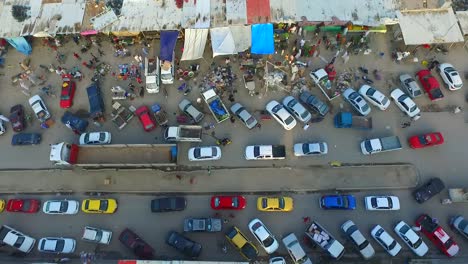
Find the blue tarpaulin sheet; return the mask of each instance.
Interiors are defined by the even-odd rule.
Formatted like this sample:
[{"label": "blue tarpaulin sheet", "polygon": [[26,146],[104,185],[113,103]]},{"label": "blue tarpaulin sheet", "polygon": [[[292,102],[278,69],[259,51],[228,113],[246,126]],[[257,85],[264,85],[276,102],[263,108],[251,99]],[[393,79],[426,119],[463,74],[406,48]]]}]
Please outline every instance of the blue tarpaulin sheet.
[{"label": "blue tarpaulin sheet", "polygon": [[177,31],[161,31],[160,36],[160,57],[159,55],[160,60],[172,61],[173,57],[173,54],[177,40],[179,32]]},{"label": "blue tarpaulin sheet", "polygon": [[254,24],[251,28],[252,39],[251,54],[274,54],[274,46],[273,25],[271,24]]},{"label": "blue tarpaulin sheet", "polygon": [[22,53],[26,55],[30,55],[32,53],[32,49],[30,45],[24,37],[17,37],[13,38],[5,38],[15,49]]}]

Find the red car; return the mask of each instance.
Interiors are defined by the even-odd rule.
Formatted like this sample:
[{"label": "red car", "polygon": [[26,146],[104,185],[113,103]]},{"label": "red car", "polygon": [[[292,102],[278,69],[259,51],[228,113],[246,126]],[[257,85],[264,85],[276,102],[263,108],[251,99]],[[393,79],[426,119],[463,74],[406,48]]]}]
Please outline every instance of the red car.
[{"label": "red car", "polygon": [[459,247],[453,239],[444,231],[440,225],[438,225],[436,220],[425,214],[422,214],[416,221],[416,226],[421,228],[421,232],[425,234],[443,253],[449,257],[455,256],[459,251]]},{"label": "red car", "polygon": [[12,125],[12,127],[15,132],[20,132],[24,130],[25,126],[25,119],[23,106],[20,104],[16,105],[14,105],[10,110],[10,116],[9,118]]},{"label": "red car", "polygon": [[35,213],[40,209],[40,201],[35,199],[11,199],[7,201],[6,211],[11,212]]},{"label": "red car", "polygon": [[213,196],[211,199],[211,205],[212,209],[217,210],[240,210],[245,208],[246,204],[246,202],[245,197],[241,196]]},{"label": "red car", "polygon": [[444,143],[444,139],[441,133],[439,132],[433,132],[435,133],[430,133],[422,135],[416,135],[409,138],[408,140],[410,147],[415,149],[429,147],[443,144]]},{"label": "red car", "polygon": [[440,88],[440,85],[436,78],[432,76],[430,70],[426,69],[422,70],[420,70],[417,74],[419,80],[423,86],[424,89],[427,93],[431,101],[435,101],[444,98],[444,96]]},{"label": "red car", "polygon": [[152,116],[148,107],[146,106],[141,106],[135,112],[143,126],[144,130],[147,132],[151,131],[156,128],[156,123],[153,116]]},{"label": "red car", "polygon": [[64,75],[63,77],[63,81],[61,93],[60,102],[60,107],[63,108],[69,108],[73,105],[73,100],[76,88],[76,84],[71,79],[71,75]]}]

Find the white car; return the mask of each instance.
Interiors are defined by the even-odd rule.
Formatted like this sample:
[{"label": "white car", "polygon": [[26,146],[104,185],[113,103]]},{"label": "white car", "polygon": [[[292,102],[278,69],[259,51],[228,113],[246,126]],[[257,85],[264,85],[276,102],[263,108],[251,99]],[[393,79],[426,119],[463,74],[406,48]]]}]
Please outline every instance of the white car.
[{"label": "white car", "polygon": [[406,88],[405,89],[408,93],[411,98],[414,98],[422,95],[422,91],[420,87],[413,77],[412,77],[408,74],[404,74],[399,77],[402,87]]},{"label": "white car", "polygon": [[287,264],[285,259],[282,257],[274,257],[269,259],[269,264]]},{"label": "white car", "polygon": [[256,218],[251,221],[248,225],[249,229],[254,236],[267,253],[270,254],[274,253],[278,248],[279,244],[275,238],[267,228],[260,220]]},{"label": "white car", "polygon": [[39,95],[35,95],[29,99],[29,103],[33,110],[37,118],[42,122],[44,122],[50,118],[51,116],[44,102],[40,96]]},{"label": "white car", "polygon": [[107,132],[91,132],[89,133],[84,133],[80,135],[79,140],[79,144],[82,145],[95,145],[110,144],[111,142],[111,133]]},{"label": "white car", "polygon": [[396,256],[400,251],[401,250],[401,246],[396,240],[391,237],[389,233],[387,233],[379,224],[372,229],[371,234],[374,239],[392,256]]},{"label": "white car", "polygon": [[390,100],[382,93],[374,88],[368,85],[364,85],[358,90],[359,94],[363,96],[368,102],[377,107],[381,110],[386,110],[390,104]]},{"label": "white car", "polygon": [[394,100],[396,105],[407,115],[415,120],[419,119],[420,115],[420,110],[413,100],[401,90],[397,88],[398,89],[394,89],[391,93],[391,98]]},{"label": "white car", "polygon": [[273,100],[274,101],[270,101],[266,106],[266,109],[277,121],[279,123],[285,128],[283,129],[289,130],[293,129],[296,125],[297,123],[293,116],[279,103],[277,101]]},{"label": "white car", "polygon": [[286,248],[290,256],[295,264],[312,264],[312,262],[303,249],[294,233],[291,233],[282,239],[282,241]]},{"label": "white car", "polygon": [[417,255],[421,257],[425,255],[428,251],[428,247],[424,242],[420,236],[407,224],[403,221],[401,221],[395,226],[394,230],[397,234],[413,252]]},{"label": "white car", "polygon": [[4,122],[1,118],[0,121],[0,135],[3,135],[6,131],[5,127]]},{"label": "white car", "polygon": [[395,196],[367,196],[363,199],[365,199],[365,204],[366,210],[372,210],[370,211],[379,210],[398,210],[400,209],[400,205],[399,198]]},{"label": "white car", "polygon": [[454,91],[454,90],[458,90],[462,88],[463,84],[462,80],[459,74],[451,64],[447,63],[443,63],[438,66],[438,68],[439,72],[448,89]]},{"label": "white car", "polygon": [[324,155],[328,153],[328,146],[326,142],[315,142],[311,143],[300,143],[294,144],[294,155],[297,156],[309,156]]},{"label": "white car", "polygon": [[341,227],[342,230],[346,235],[349,239],[359,251],[363,258],[367,260],[371,258],[375,255],[375,251],[372,246],[369,242],[362,234],[353,221],[349,220],[348,219]]},{"label": "white car", "polygon": [[221,151],[220,147],[216,146],[207,146],[205,147],[194,147],[189,149],[188,152],[188,159],[191,161],[202,161],[215,160],[219,160],[221,157]]},{"label": "white car", "polygon": [[231,107],[231,112],[241,120],[247,128],[251,129],[257,126],[258,122],[241,104],[237,103],[232,106]]},{"label": "white car", "polygon": [[45,253],[53,253],[57,254],[62,253],[73,253],[75,250],[76,245],[76,241],[75,240],[71,238],[53,237],[45,237],[47,238],[42,238],[39,240],[38,247],[38,251]]},{"label": "white car", "polygon": [[43,208],[43,212],[47,214],[72,215],[77,214],[79,210],[80,204],[78,201],[74,200],[49,200],[44,203]]},{"label": "white car", "polygon": [[371,110],[369,106],[363,98],[355,91],[351,88],[347,88],[343,93],[344,98],[352,105],[354,109],[360,113],[361,115],[366,116],[371,112]]},{"label": "white car", "polygon": [[283,99],[283,104],[286,109],[291,113],[300,121],[304,123],[306,123],[310,121],[312,117],[311,113],[301,104],[292,96],[288,96]]},{"label": "white car", "polygon": [[464,216],[459,215],[452,218],[451,222],[451,226],[453,227],[461,234],[467,239],[468,239],[468,220],[463,217]]}]

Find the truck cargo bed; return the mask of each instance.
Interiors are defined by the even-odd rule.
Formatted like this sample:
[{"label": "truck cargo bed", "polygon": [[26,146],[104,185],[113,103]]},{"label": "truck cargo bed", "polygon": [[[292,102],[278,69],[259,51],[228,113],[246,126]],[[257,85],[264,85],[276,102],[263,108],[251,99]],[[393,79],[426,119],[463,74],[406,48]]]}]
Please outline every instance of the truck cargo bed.
[{"label": "truck cargo bed", "polygon": [[382,151],[396,150],[402,148],[399,138],[396,136],[391,136],[389,137],[385,137],[380,139],[382,146]]}]

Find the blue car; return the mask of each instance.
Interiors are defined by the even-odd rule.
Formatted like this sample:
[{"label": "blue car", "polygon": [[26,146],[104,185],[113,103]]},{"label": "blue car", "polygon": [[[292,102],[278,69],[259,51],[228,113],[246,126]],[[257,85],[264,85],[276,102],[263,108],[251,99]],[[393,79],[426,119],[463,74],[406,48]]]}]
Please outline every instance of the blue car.
[{"label": "blue car", "polygon": [[320,202],[320,207],[323,209],[331,209],[350,210],[354,210],[356,207],[356,200],[354,196],[352,195],[326,195],[321,197]]},{"label": "blue car", "polygon": [[68,112],[65,112],[61,119],[61,122],[66,126],[71,129],[74,133],[79,135],[85,132],[89,122],[86,120],[82,119],[75,115],[67,111]]}]

